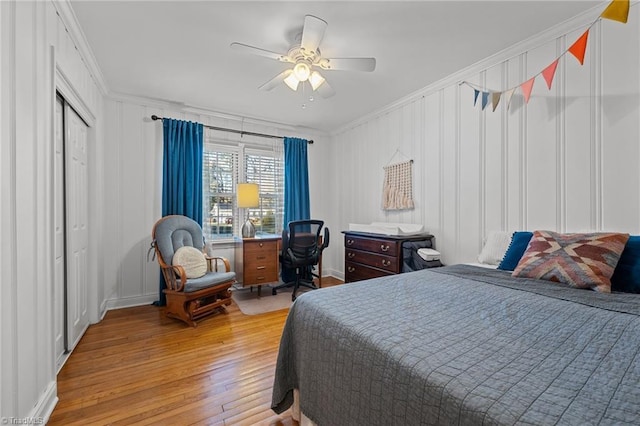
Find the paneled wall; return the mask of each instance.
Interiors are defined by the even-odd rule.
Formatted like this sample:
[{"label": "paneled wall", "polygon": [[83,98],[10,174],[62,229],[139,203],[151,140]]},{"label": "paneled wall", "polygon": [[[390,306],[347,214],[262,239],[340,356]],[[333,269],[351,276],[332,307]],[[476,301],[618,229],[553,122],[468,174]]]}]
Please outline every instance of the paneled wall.
[{"label": "paneled wall", "polygon": [[[310,187],[313,217],[324,218],[329,207],[325,201],[329,190],[326,183],[329,147],[328,136],[295,127],[246,119],[207,111],[181,108],[151,100],[121,96],[114,96],[105,103],[105,143],[109,148],[104,154],[105,181],[110,183],[106,186],[105,198],[111,201],[105,205],[105,235],[103,241],[105,289],[109,308],[128,306],[157,301],[159,272],[156,260],[147,257],[151,241],[151,232],[153,225],[161,216],[163,130],[161,121],[153,121],[149,118],[154,115],[199,122],[208,125],[276,135],[296,136],[315,140],[314,144],[309,146]],[[271,145],[273,140],[217,131],[207,131],[207,135],[216,140],[230,143],[263,144]],[[233,243],[224,243],[213,246],[214,253],[228,258],[233,264],[234,250]]]},{"label": "paneled wall", "polygon": [[[53,245],[53,109],[56,86],[61,83],[65,92],[81,112],[99,122],[101,103],[101,93],[92,73],[84,62],[57,9],[52,2],[0,2],[0,197],[2,204],[0,211],[0,263],[2,271],[0,309],[0,417],[4,419],[46,418],[53,409],[57,398],[53,330],[54,323],[52,301],[54,250]],[[98,306],[100,297],[97,260],[94,251],[89,278],[93,308],[93,319],[97,320]],[[94,165],[100,138],[98,127],[94,125],[92,141],[95,145],[90,152],[90,165]],[[91,176],[93,188],[101,183],[95,166]],[[97,237],[95,223],[91,229],[92,237]]]},{"label": "paneled wall", "polygon": [[[346,230],[350,223],[368,223],[374,221],[421,223],[436,236],[436,244],[446,264],[475,261],[489,231],[504,231],[546,229],[568,232],[594,230],[640,233],[640,125],[640,6],[632,6],[628,24],[600,20],[591,30],[583,67],[571,54],[562,55],[551,90],[540,75],[536,80],[530,101],[525,104],[521,91],[517,91],[508,110],[503,101],[493,113],[490,105],[483,111],[473,104],[473,89],[460,81],[466,81],[488,89],[501,90],[516,86],[540,72],[564,52],[588,27],[588,19],[564,24],[566,31],[556,28],[538,38],[536,44],[517,52],[511,51],[465,71],[453,78],[426,88],[419,93],[351,124],[332,135],[333,187],[341,189],[331,194],[335,208],[332,222]],[[415,210],[396,212],[384,211],[380,208],[384,165],[408,158],[414,159],[414,184]],[[342,250],[333,250],[331,263],[337,267],[334,275],[343,275]]]}]

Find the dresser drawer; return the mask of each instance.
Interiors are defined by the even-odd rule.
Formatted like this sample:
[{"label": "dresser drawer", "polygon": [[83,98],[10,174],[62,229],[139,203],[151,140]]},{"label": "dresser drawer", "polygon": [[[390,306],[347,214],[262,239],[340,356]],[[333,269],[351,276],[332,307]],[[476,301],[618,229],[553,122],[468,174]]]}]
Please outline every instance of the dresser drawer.
[{"label": "dresser drawer", "polygon": [[350,282],[364,280],[379,277],[390,275],[394,273],[374,268],[361,264],[345,261],[345,282]]},{"label": "dresser drawer", "polygon": [[350,249],[345,249],[345,259],[350,262],[362,264],[385,270],[390,272],[399,273],[398,265],[399,266],[398,258],[390,256]]},{"label": "dresser drawer", "polygon": [[399,243],[395,241],[390,241],[382,239],[367,238],[355,237],[350,235],[346,235],[344,244],[346,249],[355,249],[392,256],[396,256],[400,253],[398,248]]}]

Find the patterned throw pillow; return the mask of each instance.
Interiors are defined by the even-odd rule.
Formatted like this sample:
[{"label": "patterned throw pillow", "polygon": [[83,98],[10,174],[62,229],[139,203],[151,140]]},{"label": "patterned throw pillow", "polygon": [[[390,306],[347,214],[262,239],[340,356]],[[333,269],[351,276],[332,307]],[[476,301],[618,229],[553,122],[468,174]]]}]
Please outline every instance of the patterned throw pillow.
[{"label": "patterned throw pillow", "polygon": [[605,293],[611,293],[611,277],[628,240],[629,234],[613,233],[585,233],[561,234],[549,231],[535,231],[527,249],[511,276],[534,278],[565,283],[578,288],[586,288]]}]

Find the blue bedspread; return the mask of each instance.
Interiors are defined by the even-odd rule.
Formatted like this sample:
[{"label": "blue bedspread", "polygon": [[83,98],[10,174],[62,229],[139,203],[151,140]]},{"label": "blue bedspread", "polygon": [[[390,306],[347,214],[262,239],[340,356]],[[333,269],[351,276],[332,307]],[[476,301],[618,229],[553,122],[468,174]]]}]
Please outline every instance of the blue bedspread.
[{"label": "blue bedspread", "polygon": [[282,336],[273,391],[272,408],[279,413],[291,406],[293,388],[300,389],[300,409],[318,425],[501,425],[524,424],[539,425],[640,424],[640,294],[603,294],[538,280],[514,279],[507,272],[462,265],[456,265],[364,281],[318,290],[301,295],[292,306]]}]

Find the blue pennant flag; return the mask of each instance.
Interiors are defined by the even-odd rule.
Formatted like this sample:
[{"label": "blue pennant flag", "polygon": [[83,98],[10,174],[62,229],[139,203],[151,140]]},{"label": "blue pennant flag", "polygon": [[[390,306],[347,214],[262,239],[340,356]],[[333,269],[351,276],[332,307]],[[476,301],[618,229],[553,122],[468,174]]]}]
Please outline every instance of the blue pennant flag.
[{"label": "blue pennant flag", "polygon": [[488,102],[489,97],[490,93],[491,92],[482,92],[482,110],[484,110]]},{"label": "blue pennant flag", "polygon": [[479,93],[481,93],[476,89],[474,89],[474,101],[473,105],[476,106],[477,101]]}]

